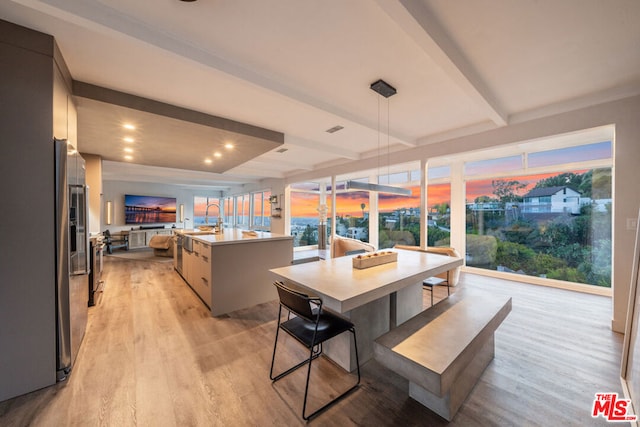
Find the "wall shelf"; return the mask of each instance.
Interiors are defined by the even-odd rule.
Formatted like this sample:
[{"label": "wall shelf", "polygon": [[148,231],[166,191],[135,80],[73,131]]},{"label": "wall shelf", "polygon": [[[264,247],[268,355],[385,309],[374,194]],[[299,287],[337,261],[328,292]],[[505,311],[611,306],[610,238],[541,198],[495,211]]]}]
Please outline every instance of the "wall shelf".
[{"label": "wall shelf", "polygon": [[272,195],[269,199],[269,203],[271,204],[272,208],[272,212],[271,217],[274,218],[282,218],[282,208],[277,205],[279,205],[279,201],[280,199],[281,201],[282,197],[281,195],[280,198],[276,195]]}]

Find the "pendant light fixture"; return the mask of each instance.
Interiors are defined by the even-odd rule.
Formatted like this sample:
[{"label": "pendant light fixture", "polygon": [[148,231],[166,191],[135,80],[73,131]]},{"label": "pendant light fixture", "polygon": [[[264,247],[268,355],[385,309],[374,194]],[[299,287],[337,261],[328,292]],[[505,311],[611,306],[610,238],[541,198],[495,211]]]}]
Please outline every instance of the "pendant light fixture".
[{"label": "pendant light fixture", "polygon": [[[346,189],[362,190],[383,193],[407,196],[411,196],[411,190],[405,188],[388,185],[383,185],[375,183],[367,183],[350,180],[346,182]],[[381,79],[380,79],[370,85],[370,89],[378,93],[378,178],[380,175],[380,160],[381,156],[380,151],[380,139],[381,135],[380,130],[380,96],[388,99],[391,96],[397,93],[396,89]],[[387,123],[387,153],[389,152],[389,127]],[[387,102],[387,121],[389,116],[388,101]],[[387,162],[389,165],[389,156],[387,155]],[[389,171],[387,175],[389,179]]]}]

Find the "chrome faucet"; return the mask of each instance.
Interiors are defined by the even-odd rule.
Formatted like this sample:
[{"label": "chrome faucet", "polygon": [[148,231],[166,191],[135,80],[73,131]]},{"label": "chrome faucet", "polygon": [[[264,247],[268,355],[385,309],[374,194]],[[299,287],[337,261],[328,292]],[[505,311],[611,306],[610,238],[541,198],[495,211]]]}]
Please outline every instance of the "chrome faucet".
[{"label": "chrome faucet", "polygon": [[223,232],[223,219],[221,215],[221,210],[219,204],[215,203],[211,203],[206,206],[205,217],[205,223],[208,224],[208,212],[210,207],[213,206],[217,208],[218,209],[217,226],[217,233],[220,234]]}]

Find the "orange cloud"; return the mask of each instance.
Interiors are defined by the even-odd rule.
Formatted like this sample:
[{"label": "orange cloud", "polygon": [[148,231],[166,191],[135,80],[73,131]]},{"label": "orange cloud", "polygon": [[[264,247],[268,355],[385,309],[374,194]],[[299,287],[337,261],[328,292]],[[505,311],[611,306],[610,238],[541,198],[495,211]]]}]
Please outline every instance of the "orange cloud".
[{"label": "orange cloud", "polygon": [[[493,179],[479,180],[470,180],[466,182],[466,201],[469,203],[473,202],[478,196],[488,196],[493,197],[493,190],[492,181],[500,178],[491,178]],[[539,180],[559,175],[564,172],[551,172],[553,173],[548,173],[532,175],[527,175],[510,177],[505,179],[517,181],[527,186],[518,192],[520,195],[524,195],[534,187]],[[577,174],[586,172],[586,170],[571,171]]]},{"label": "orange cloud", "polygon": [[451,193],[451,188],[449,183],[443,184],[429,185],[427,191],[427,204],[430,208],[443,203],[446,203],[450,205]]},{"label": "orange cloud", "polygon": [[[360,205],[365,204],[365,213],[370,211],[369,193],[360,191],[341,193],[336,195],[337,216],[350,216],[361,217],[363,212]],[[410,188],[412,192],[411,196],[401,196],[379,193],[378,198],[379,212],[391,212],[398,209],[420,207],[420,186],[415,186]],[[291,213],[293,217],[318,217],[317,209],[319,201],[319,195],[313,194],[292,192]],[[482,180],[467,180],[466,185],[466,201],[471,202],[479,196],[493,196],[493,190],[492,182],[494,178]],[[449,183],[428,186],[427,205],[431,208],[438,204],[451,203],[451,187]],[[543,179],[558,175],[560,172],[509,177],[508,180],[515,180],[527,185],[519,194],[524,194],[534,187],[537,182]],[[572,171],[576,173],[582,173],[586,171]]]}]

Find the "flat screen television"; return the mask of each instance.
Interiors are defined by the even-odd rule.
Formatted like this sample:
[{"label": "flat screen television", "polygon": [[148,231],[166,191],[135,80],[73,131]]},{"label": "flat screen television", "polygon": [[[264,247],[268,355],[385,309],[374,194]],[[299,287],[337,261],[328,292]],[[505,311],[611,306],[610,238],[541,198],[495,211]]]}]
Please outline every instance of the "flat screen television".
[{"label": "flat screen television", "polygon": [[176,198],[168,197],[145,196],[135,195],[125,195],[125,224],[138,224],[167,223],[176,222]]}]

